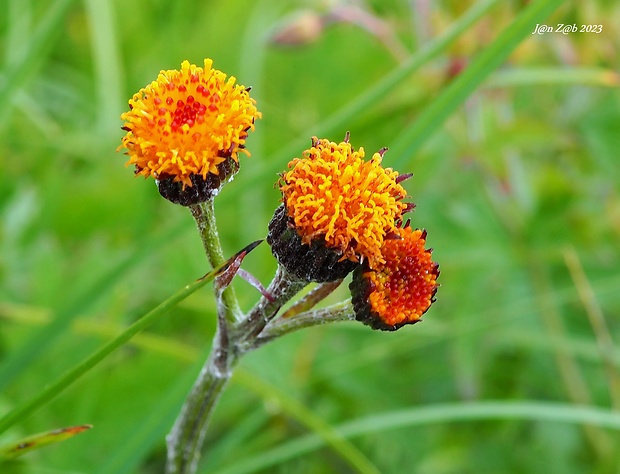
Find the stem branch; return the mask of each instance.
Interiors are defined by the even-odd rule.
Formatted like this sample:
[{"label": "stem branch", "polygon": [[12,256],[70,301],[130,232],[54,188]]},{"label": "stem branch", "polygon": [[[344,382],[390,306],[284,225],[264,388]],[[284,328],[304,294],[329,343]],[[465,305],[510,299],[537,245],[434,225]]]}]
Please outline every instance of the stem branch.
[{"label": "stem branch", "polygon": [[276,273],[272,281],[267,289],[267,293],[271,296],[271,300],[263,296],[248,314],[246,319],[239,326],[238,340],[239,348],[244,352],[251,349],[255,340],[268,323],[274,318],[280,308],[308,284],[308,282],[300,280],[289,273],[279,264]]},{"label": "stem branch", "polygon": [[325,308],[304,312],[292,317],[286,318],[281,317],[269,323],[255,340],[254,348],[257,348],[272,340],[301,329],[334,322],[355,320],[353,308],[350,300],[346,300],[335,304]]},{"label": "stem branch", "polygon": [[[218,295],[218,327],[211,352],[182,408],[173,428],[167,437],[168,456],[166,470],[166,474],[193,474],[196,470],[210,417],[217,402],[232,373],[233,368],[241,355],[256,346],[255,341],[261,332],[277,313],[279,309],[304,287],[309,283],[293,278],[284,268],[279,267],[267,291],[270,298],[263,296],[252,310],[244,317],[243,321],[231,321],[227,318],[230,313],[230,306],[225,300],[226,291],[229,287]],[[202,209],[191,212],[196,218],[207,251],[207,244],[212,242],[203,236],[211,234],[200,225],[206,222]],[[233,293],[232,298],[237,303]]]}]

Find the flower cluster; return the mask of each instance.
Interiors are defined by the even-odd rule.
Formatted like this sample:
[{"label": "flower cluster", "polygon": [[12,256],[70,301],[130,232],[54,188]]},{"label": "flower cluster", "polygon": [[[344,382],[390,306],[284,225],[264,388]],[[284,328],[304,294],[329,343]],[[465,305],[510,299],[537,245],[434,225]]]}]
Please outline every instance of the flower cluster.
[{"label": "flower cluster", "polygon": [[[426,250],[426,232],[412,229],[403,216],[415,207],[406,201],[407,194],[401,183],[410,176],[381,166],[386,148],[374,153],[368,161],[363,148],[353,149],[348,134],[340,144],[312,136],[311,147],[289,163],[289,170],[281,174],[279,182],[282,200],[269,225],[267,240],[280,265],[292,276],[302,282],[336,282],[354,272],[350,286],[355,318],[376,329],[394,330],[404,325],[417,322],[432,303],[437,289],[438,265],[431,260],[431,250]],[[122,115],[126,133],[121,142],[137,175],[155,178],[161,194],[170,201],[189,206],[212,199],[223,185],[239,170],[238,153],[247,153],[244,142],[256,119],[261,117],[247,88],[236,84],[236,80],[213,68],[211,60],[205,59],[203,69],[184,60],[180,70],[161,71],[157,79],[136,93],[129,102],[130,110]]]},{"label": "flower cluster", "polygon": [[[414,209],[401,182],[412,176],[381,166],[387,147],[380,150],[367,159],[363,148],[355,149],[349,142],[349,133],[340,144],[312,136],[311,146],[288,164],[288,170],[280,175],[278,183],[282,198],[268,226],[267,242],[279,264],[274,277],[267,288],[240,267],[243,259],[261,240],[254,242],[225,262],[215,226],[214,197],[239,169],[239,153],[245,153],[247,135],[261,115],[249,93],[250,89],[237,84],[235,79],[212,67],[212,60],[206,59],[202,68],[184,61],[180,70],[161,71],[157,79],[137,92],[129,102],[130,110],[121,115],[126,133],[119,148],[124,148],[136,175],[154,178],[161,195],[170,201],[189,207],[197,225],[208,258],[214,270],[198,281],[213,279],[217,305],[217,324],[211,352],[167,440],[168,452],[167,472],[193,472],[197,464],[207,423],[219,395],[239,357],[278,337],[304,327],[353,318],[375,329],[390,331],[418,322],[434,301],[439,270],[426,246],[426,231],[412,228],[403,216]],[[261,292],[262,298],[243,315],[230,284],[238,274]],[[317,310],[311,309],[338,286],[351,273],[351,301]],[[311,282],[321,283],[290,306],[284,314],[279,310]],[[189,286],[181,291],[186,297]]]},{"label": "flower cluster", "polygon": [[380,166],[386,149],[382,149],[366,162],[363,148],[356,151],[350,144],[348,133],[344,141],[339,144],[313,137],[311,148],[289,163],[290,170],[281,176],[280,183],[283,204],[275,213],[271,223],[268,240],[277,259],[291,274],[308,281],[325,282],[339,280],[354,270],[354,275],[351,283],[352,299],[357,319],[376,329],[394,330],[406,324],[415,323],[432,304],[437,287],[438,267],[431,259],[431,251],[424,248],[426,236],[424,231],[412,230],[408,222],[403,226],[403,214],[413,209],[413,204],[402,201],[408,195],[400,183],[412,175],[399,175],[396,171]]}]

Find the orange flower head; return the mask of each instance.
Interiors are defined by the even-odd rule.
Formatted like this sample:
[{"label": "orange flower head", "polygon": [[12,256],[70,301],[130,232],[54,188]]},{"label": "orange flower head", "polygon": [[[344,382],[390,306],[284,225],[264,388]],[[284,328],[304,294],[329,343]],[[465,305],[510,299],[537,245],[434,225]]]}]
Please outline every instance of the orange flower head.
[{"label": "orange flower head", "polygon": [[384,264],[370,270],[367,266],[359,266],[355,271],[350,286],[356,318],[375,329],[388,330],[396,330],[404,325],[418,322],[434,301],[438,285],[439,267],[431,258],[431,250],[425,250],[426,238],[426,231],[414,230],[408,225],[402,228],[397,228],[393,237],[386,240],[383,249]]},{"label": "orange flower head", "polygon": [[[245,149],[245,141],[249,130],[254,128],[254,121],[261,116],[246,88],[235,83],[235,77],[226,78],[224,73],[212,67],[212,60],[204,59],[204,68],[183,61],[180,70],[161,71],[156,81],[141,89],[129,102],[130,110],[120,116],[125,122],[123,129],[128,133],[122,138],[122,147],[126,148],[129,156],[128,164],[134,164],[136,175],[151,176],[159,180],[166,179],[182,184],[182,189],[195,185],[197,179],[207,180],[209,175],[218,175],[223,168],[226,172],[237,171],[239,151],[250,155]],[[223,167],[225,161],[235,161]]]},{"label": "orange flower head", "polygon": [[312,147],[304,152],[303,158],[296,158],[289,163],[290,170],[282,175],[280,185],[284,204],[292,224],[301,238],[303,245],[320,240],[327,248],[337,251],[340,260],[348,260],[356,262],[367,260],[371,268],[385,262],[381,251],[386,235],[394,230],[396,222],[402,220],[402,214],[411,209],[413,205],[401,202],[406,196],[406,190],[399,184],[398,173],[389,168],[382,168],[381,163],[385,148],[375,153],[369,161],[364,160],[364,148],[356,150],[348,143],[348,134],[344,141],[338,144],[324,139],[312,138]]}]

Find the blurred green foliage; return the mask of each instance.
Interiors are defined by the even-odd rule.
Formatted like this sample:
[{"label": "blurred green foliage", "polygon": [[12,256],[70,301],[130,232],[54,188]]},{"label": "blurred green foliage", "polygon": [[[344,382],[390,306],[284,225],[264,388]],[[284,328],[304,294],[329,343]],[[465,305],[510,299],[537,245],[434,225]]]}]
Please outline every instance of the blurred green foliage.
[{"label": "blurred green foliage", "polygon": [[[416,174],[406,185],[418,207],[412,217],[414,227],[425,227],[442,273],[438,299],[421,324],[387,335],[353,323],[319,327],[283,338],[246,357],[213,416],[201,472],[348,472],[349,467],[327,447],[296,456],[289,442],[308,433],[303,420],[286,408],[290,398],[333,426],[374,415],[461,402],[496,400],[547,402],[620,411],[620,353],[614,346],[620,326],[620,76],[620,4],[602,0],[564,3],[546,24],[602,25],[602,33],[529,35],[508,59],[411,157],[386,154],[384,163],[400,162],[399,171]],[[220,236],[228,256],[264,234],[278,201],[277,172],[302,151],[331,115],[349,104],[452,25],[473,2],[404,0],[171,2],[162,0],[7,0],[0,5],[0,47],[4,53],[0,89],[0,415],[31,396],[176,290],[209,270],[190,213],[161,199],[152,181],[135,180],[119,152],[121,116],[128,98],[163,70],[177,68],[184,59],[200,64],[204,57],[251,89],[264,116],[247,142],[252,156],[216,202]],[[215,327],[213,295],[203,289],[178,306],[173,314],[117,352],[70,389],[3,435],[6,441],[62,426],[92,424],[94,429],[60,445],[33,453],[5,468],[10,473],[161,473],[165,455],[164,438],[208,348]],[[383,473],[452,473],[482,472],[567,473],[617,473],[619,433],[592,423],[552,422],[534,415],[520,419],[450,419],[388,430],[372,429],[352,441]],[[400,136],[478,54],[490,47],[528,2],[500,2],[448,47],[343,125],[331,128],[326,138],[339,141],[349,129],[352,143],[371,152],[397,142]],[[276,267],[268,247],[263,244],[243,264],[266,285]],[[248,284],[236,283],[243,308],[249,308],[259,295]],[[283,446],[283,458],[263,459]],[[333,299],[347,297],[345,285]]]}]

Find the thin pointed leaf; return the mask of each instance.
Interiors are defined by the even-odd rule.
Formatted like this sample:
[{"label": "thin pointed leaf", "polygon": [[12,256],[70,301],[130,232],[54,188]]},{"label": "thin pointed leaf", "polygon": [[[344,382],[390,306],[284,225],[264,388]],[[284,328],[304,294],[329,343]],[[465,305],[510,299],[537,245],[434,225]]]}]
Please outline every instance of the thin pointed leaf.
[{"label": "thin pointed leaf", "polygon": [[214,285],[216,294],[220,295],[230,284],[235,276],[238,272],[245,256],[262,242],[262,240],[257,240],[247,246],[226,262],[224,268],[221,268],[216,276]]},{"label": "thin pointed leaf", "polygon": [[12,459],[30,452],[45,446],[63,441],[92,428],[92,425],[81,425],[57,429],[33,435],[6,446],[0,447],[0,460]]}]

